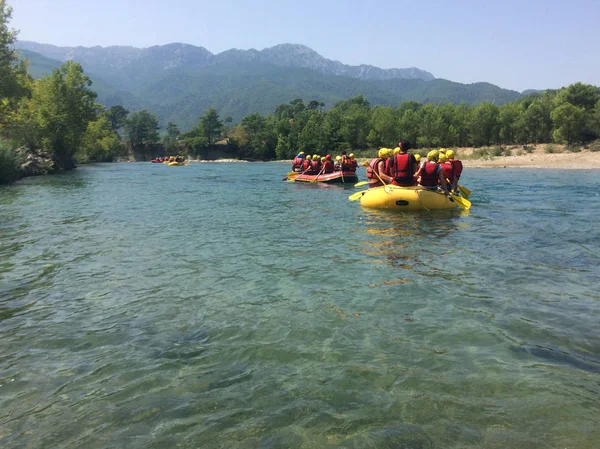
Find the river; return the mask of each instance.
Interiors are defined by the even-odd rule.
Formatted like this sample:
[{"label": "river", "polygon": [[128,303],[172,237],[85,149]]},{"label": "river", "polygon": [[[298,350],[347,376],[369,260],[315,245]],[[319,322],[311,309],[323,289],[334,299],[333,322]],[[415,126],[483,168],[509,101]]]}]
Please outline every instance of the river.
[{"label": "river", "polygon": [[357,188],[281,182],[289,167],[281,163],[193,164],[187,167],[136,163],[90,165],[65,174],[29,179],[0,189],[0,447],[5,448],[435,448],[439,449],[512,448],[597,448],[600,440],[600,182],[599,171],[466,170],[462,182],[472,190],[472,210],[395,214],[365,210],[347,198]]}]

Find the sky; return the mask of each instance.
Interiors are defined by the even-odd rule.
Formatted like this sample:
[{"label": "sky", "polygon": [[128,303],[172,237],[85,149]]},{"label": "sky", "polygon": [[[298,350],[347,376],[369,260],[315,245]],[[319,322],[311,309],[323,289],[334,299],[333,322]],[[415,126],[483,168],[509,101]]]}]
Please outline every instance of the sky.
[{"label": "sky", "polygon": [[282,43],[304,44],[325,57],[350,65],[369,64],[384,68],[417,67],[430,72],[436,77],[464,83],[485,81],[512,90],[558,88],[579,81],[600,86],[600,0],[480,0],[411,0],[336,0],[210,0],[6,0],[14,8],[11,26],[20,30],[19,39],[63,46],[95,46],[124,45],[142,47],[178,42],[202,46],[215,54],[231,48],[261,49]]}]

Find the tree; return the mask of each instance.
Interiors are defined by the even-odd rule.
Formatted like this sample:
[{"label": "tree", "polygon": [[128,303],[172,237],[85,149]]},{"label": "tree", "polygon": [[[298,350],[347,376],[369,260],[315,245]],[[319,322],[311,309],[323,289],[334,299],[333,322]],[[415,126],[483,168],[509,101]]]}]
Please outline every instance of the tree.
[{"label": "tree", "polygon": [[544,108],[542,102],[538,100],[534,100],[529,106],[525,112],[523,117],[528,141],[536,143],[546,142],[549,138],[552,127],[552,123],[550,120],[550,112]]},{"label": "tree", "polygon": [[162,140],[162,144],[166,152],[170,154],[175,152],[179,149],[177,143],[180,135],[180,132],[177,125],[172,122],[168,122],[166,129],[166,134]]},{"label": "tree", "polygon": [[219,116],[215,108],[210,108],[206,114],[200,117],[200,126],[203,135],[207,140],[209,146],[213,145],[220,135],[223,129],[223,123],[219,120]]},{"label": "tree", "polygon": [[96,120],[99,107],[95,102],[96,94],[90,88],[91,82],[78,63],[68,61],[59,68],[53,70],[52,74],[38,80],[34,83],[31,98],[22,101],[12,126],[13,137],[29,146],[43,149],[52,154],[56,165],[60,168],[68,169],[73,167],[72,157],[88,127],[88,123]]},{"label": "tree", "polygon": [[125,132],[129,141],[130,145],[132,149],[145,149],[153,145],[158,144],[160,139],[158,131],[159,127],[156,117],[145,109],[144,109],[130,115],[125,125]]},{"label": "tree", "polygon": [[117,133],[113,130],[112,125],[106,115],[100,115],[97,120],[88,123],[86,131],[82,137],[80,146],[76,155],[78,161],[83,162],[111,162],[121,148],[121,142]]},{"label": "tree", "polygon": [[6,126],[8,121],[10,120],[8,116],[14,112],[18,106],[18,100],[26,96],[30,95],[32,81],[27,72],[27,61],[18,61],[18,55],[13,46],[15,40],[17,36],[17,31],[8,27],[8,25],[12,17],[12,8],[6,4],[6,0],[0,0],[0,125]]},{"label": "tree", "polygon": [[552,111],[551,116],[555,128],[552,134],[555,142],[560,143],[565,143],[570,144],[581,140],[581,133],[585,126],[585,109],[582,107],[575,106],[570,103],[566,102]]},{"label": "tree", "polygon": [[322,119],[319,113],[312,115],[305,126],[300,133],[298,137],[298,149],[305,152],[306,154],[321,153],[324,148],[325,139],[322,128]]},{"label": "tree", "polygon": [[106,113],[107,118],[111,125],[111,127],[115,132],[122,128],[126,124],[129,111],[121,106],[117,105],[111,107]]},{"label": "tree", "polygon": [[473,138],[473,142],[474,146],[489,145],[493,142],[498,142],[498,125],[497,121],[499,113],[499,110],[497,106],[488,102],[477,105],[474,109],[471,119],[471,131]]}]

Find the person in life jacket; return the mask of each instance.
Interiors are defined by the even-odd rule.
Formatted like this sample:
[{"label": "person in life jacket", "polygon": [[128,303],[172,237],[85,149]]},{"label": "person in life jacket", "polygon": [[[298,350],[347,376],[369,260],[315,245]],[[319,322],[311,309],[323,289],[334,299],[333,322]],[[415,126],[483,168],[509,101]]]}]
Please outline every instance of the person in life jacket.
[{"label": "person in life jacket", "polygon": [[342,169],[347,171],[356,172],[358,165],[357,161],[355,160],[354,155],[353,153],[350,153],[347,160],[347,164],[345,168],[343,164]]},{"label": "person in life jacket", "polygon": [[379,187],[390,183],[394,180],[385,173],[386,161],[390,156],[391,150],[383,148],[378,151],[378,157],[371,160],[366,170],[366,174],[369,182],[369,188]]},{"label": "person in life jacket", "polygon": [[419,185],[429,190],[437,190],[439,184],[443,191],[446,196],[449,194],[445,178],[443,177],[441,165],[437,162],[438,158],[438,152],[435,150],[431,150],[427,155],[427,162],[422,163],[414,177],[418,179],[420,177]]},{"label": "person in life jacket", "polygon": [[334,164],[332,160],[331,154],[327,154],[324,159],[322,170],[323,170],[323,173],[333,173],[334,169]]},{"label": "person in life jacket", "polygon": [[438,158],[438,162],[442,168],[442,174],[447,184],[449,190],[451,191],[451,181],[453,177],[453,172],[452,164],[448,162],[447,157],[445,153],[439,153]]},{"label": "person in life jacket", "polygon": [[448,161],[452,166],[452,171],[453,177],[449,179],[451,184],[450,188],[456,192],[458,191],[458,183],[463,170],[463,163],[459,160],[455,159],[455,154],[453,150],[447,150],[446,154]]},{"label": "person in life jacket", "polygon": [[418,162],[413,154],[407,153],[411,146],[408,141],[404,141],[399,143],[399,147],[394,150],[394,154],[389,163],[389,174],[394,180],[393,185],[408,187],[416,185],[415,174],[419,168]]},{"label": "person in life jacket", "polygon": [[293,159],[292,164],[292,171],[301,171],[301,168],[304,161],[304,152],[301,152]]},{"label": "person in life jacket", "polygon": [[334,167],[334,171],[340,171],[341,169],[341,165],[342,157],[338,155],[335,160]]},{"label": "person in life jacket", "polygon": [[310,169],[311,165],[311,155],[307,155],[304,161],[303,161],[301,169],[303,173],[305,173]]},{"label": "person in life jacket", "polygon": [[342,151],[340,158],[341,158],[341,168],[343,171],[347,170],[349,163],[349,158],[347,155],[346,151]]},{"label": "person in life jacket", "polygon": [[314,154],[312,158],[310,174],[316,175],[317,174],[321,171],[321,167],[322,167],[321,161],[318,155]]}]

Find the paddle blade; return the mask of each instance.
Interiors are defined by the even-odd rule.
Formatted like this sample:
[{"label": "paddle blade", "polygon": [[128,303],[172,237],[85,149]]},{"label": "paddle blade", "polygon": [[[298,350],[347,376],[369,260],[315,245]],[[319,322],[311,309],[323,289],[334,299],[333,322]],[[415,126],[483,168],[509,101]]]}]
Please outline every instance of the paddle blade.
[{"label": "paddle blade", "polygon": [[366,181],[361,181],[363,182],[359,182],[354,185],[356,187],[360,187],[368,184],[368,182]]},{"label": "paddle blade", "polygon": [[364,190],[364,191],[357,192],[349,196],[349,200],[351,201],[355,201],[361,198],[368,190]]},{"label": "paddle blade", "polygon": [[363,167],[367,167],[369,166],[369,162],[367,161],[365,161],[360,164]]},{"label": "paddle blade", "polygon": [[471,202],[465,198],[459,197],[461,196],[451,195],[452,198],[457,205],[462,208],[466,210],[469,210],[471,206]]},{"label": "paddle blade", "polygon": [[458,189],[461,194],[463,197],[468,198],[471,194],[471,190],[461,185],[458,185]]}]

